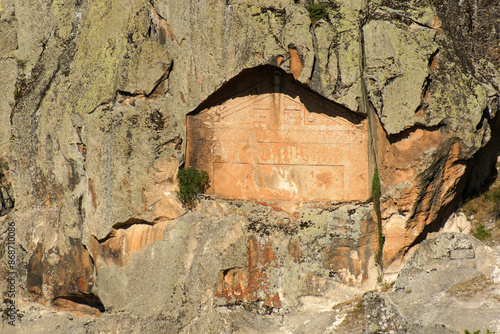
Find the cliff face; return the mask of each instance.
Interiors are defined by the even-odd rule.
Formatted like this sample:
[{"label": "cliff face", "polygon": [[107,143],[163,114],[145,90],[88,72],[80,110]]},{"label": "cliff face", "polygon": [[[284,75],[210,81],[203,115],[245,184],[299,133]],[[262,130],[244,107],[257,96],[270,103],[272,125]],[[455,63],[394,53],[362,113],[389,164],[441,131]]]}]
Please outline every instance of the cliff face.
[{"label": "cliff face", "polygon": [[[134,0],[76,1],[0,1],[0,63],[2,98],[0,102],[1,223],[16,225],[18,298],[85,312],[123,311],[142,316],[161,314],[178,329],[217,306],[242,304],[263,312],[284,310],[297,306],[301,297],[327,294],[343,284],[359,285],[373,283],[383,270],[396,273],[414,248],[430,232],[439,230],[464,193],[476,190],[491,171],[499,151],[498,97],[500,86],[500,55],[498,51],[500,5],[486,1],[443,2],[439,1],[324,1],[324,16],[311,20],[306,4],[299,1],[158,1]],[[343,198],[322,203],[268,202],[265,195],[260,203],[204,197],[194,211],[188,213],[177,199],[176,171],[186,160],[186,114],[216,107],[249,88],[237,75],[244,73],[250,79],[268,67],[319,98],[348,111],[341,121],[357,118],[367,132],[363,176],[343,191],[367,189],[376,167],[381,183],[380,224],[385,241],[379,267],[374,263],[379,247],[377,210],[366,196],[349,202]],[[299,93],[293,111],[309,108]]]}]

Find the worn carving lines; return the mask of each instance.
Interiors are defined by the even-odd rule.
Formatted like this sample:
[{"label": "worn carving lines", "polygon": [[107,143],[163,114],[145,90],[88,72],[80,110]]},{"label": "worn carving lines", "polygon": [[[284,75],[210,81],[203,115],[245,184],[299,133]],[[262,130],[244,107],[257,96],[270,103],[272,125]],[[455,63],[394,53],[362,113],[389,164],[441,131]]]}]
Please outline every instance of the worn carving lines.
[{"label": "worn carving lines", "polygon": [[332,109],[332,104],[290,83],[285,83],[280,93],[265,93],[257,95],[245,95],[239,94],[220,105],[209,108],[197,114],[188,117],[187,165],[209,171],[212,182],[210,191],[217,196],[231,199],[313,201],[340,201],[365,200],[368,196],[367,166],[368,162],[366,124],[348,121],[356,117],[341,109]]}]

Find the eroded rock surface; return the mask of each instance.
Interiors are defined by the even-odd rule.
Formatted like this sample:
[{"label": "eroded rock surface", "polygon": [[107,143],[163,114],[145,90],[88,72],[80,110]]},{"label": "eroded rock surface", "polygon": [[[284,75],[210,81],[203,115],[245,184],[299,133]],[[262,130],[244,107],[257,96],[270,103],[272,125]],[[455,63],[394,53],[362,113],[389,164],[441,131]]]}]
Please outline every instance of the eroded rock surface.
[{"label": "eroded rock surface", "polygon": [[[278,312],[295,308],[302,296],[320,296],[333,292],[340,283],[358,286],[367,282],[374,270],[372,254],[377,246],[376,236],[376,225],[371,217],[371,206],[356,208],[352,206],[329,209],[314,208],[299,210],[299,215],[295,219],[282,211],[275,211],[270,207],[248,203],[231,203],[206,199],[200,204],[202,213],[189,213],[173,221],[167,221],[154,225],[134,225],[117,231],[105,241],[95,241],[91,247],[99,279],[96,289],[108,311],[125,311],[140,315],[161,312],[178,321],[180,327],[196,317],[198,311],[191,306],[195,304],[206,310],[223,306],[239,305],[266,313]],[[152,300],[143,298],[150,293],[157,297]],[[215,209],[220,218],[212,217]]]},{"label": "eroded rock surface", "polygon": [[459,233],[445,233],[422,242],[419,248],[401,271],[391,290],[386,293],[368,293],[363,296],[369,333],[386,333],[392,330],[397,333],[462,333],[466,330],[495,332],[499,330],[500,322],[500,297],[500,254],[497,249],[486,246],[473,237]]},{"label": "eroded rock surface", "polygon": [[[158,1],[134,0],[78,1],[0,1],[0,63],[2,98],[0,102],[0,152],[2,197],[13,199],[9,209],[0,211],[4,245],[8,223],[16,223],[16,271],[20,273],[15,298],[90,314],[124,312],[123,330],[135,319],[161,319],[142,331],[161,331],[166,321],[172,331],[203,332],[210,321],[226,332],[239,327],[219,309],[242,306],[239,328],[280,328],[265,322],[254,326],[248,312],[285,312],[298,306],[304,298],[327,294],[334,299],[342,283],[368,287],[380,273],[373,262],[378,249],[376,214],[368,200],[373,168],[378,167],[381,187],[381,225],[385,243],[381,257],[386,273],[397,273],[419,243],[443,224],[459,202],[462,192],[480,188],[498,156],[500,120],[498,114],[499,74],[498,31],[499,5],[490,1],[347,1],[325,2],[325,17],[312,24],[304,1]],[[357,158],[329,161],[325,174],[335,187],[343,188],[343,197],[335,190],[313,199],[328,201],[310,206],[304,205],[313,189],[297,201],[228,202],[212,197],[203,198],[194,212],[187,213],[176,197],[176,172],[186,161],[186,117],[225,102],[238,104],[237,97],[224,94],[226,84],[239,94],[246,88],[237,75],[265,67],[277,70],[343,110],[346,127],[361,128],[367,149],[349,153]],[[356,175],[342,179],[337,175],[340,164]],[[104,326],[104,321],[94,320],[85,331]],[[300,117],[289,116],[289,121],[309,121],[310,113]],[[300,99],[291,102],[292,109],[308,105]],[[326,324],[335,314],[326,312],[320,322]],[[294,134],[296,142],[304,143],[306,135]],[[326,126],[336,120],[324,112]],[[243,156],[249,152],[243,147],[237,149]],[[240,192],[225,197],[240,199]],[[490,282],[487,277],[471,284]]]},{"label": "eroded rock surface", "polygon": [[[256,200],[280,200],[296,202],[337,202],[366,201],[370,197],[369,182],[369,171],[368,132],[366,119],[306,89],[274,67],[260,67],[247,74],[245,83],[249,88],[232,94],[232,98],[198,113],[187,116],[187,132],[186,165],[208,171],[211,182],[208,192],[222,198]],[[227,96],[231,93],[216,92]]]},{"label": "eroded rock surface", "polygon": [[[411,258],[399,275],[389,296],[393,302],[397,304],[401,312],[409,321],[427,324],[439,323],[462,332],[467,329],[496,332],[500,330],[500,255],[497,250],[486,246],[473,237],[456,233],[446,233],[422,243],[417,251]],[[419,304],[423,307],[413,307]]]},{"label": "eroded rock surface", "polygon": [[[297,306],[285,311],[274,308],[262,300],[252,305],[220,303],[217,308],[206,308],[210,291],[198,290],[199,296],[188,294],[184,296],[164,296],[165,290],[159,289],[155,294],[164,302],[152,301],[146,304],[166,307],[152,315],[124,312],[106,312],[99,317],[79,316],[61,310],[57,312],[38,304],[20,303],[20,312],[23,316],[16,328],[6,325],[1,329],[6,333],[41,333],[49,331],[56,333],[87,333],[112,330],[122,333],[150,332],[175,333],[318,333],[408,333],[415,334],[436,333],[451,334],[463,333],[465,329],[498,331],[499,324],[500,253],[469,236],[457,233],[446,233],[424,241],[401,272],[391,290],[387,292],[368,292],[363,294],[363,289],[347,286],[335,280],[330,281],[328,290],[318,290],[300,298]],[[115,274],[115,290],[122,284],[130,284],[130,289],[145,289],[144,281],[156,287],[167,284],[174,275],[165,276],[163,281],[148,281],[148,267],[174,260],[157,253],[168,238],[144,249],[150,259],[147,263],[135,263],[134,267],[141,267],[142,272],[133,277],[119,269],[123,264],[104,270],[104,275]],[[241,235],[233,232],[224,239],[237,241],[228,247],[220,242],[210,248],[216,253],[223,250],[222,261],[213,265],[246,267],[241,256],[234,256],[243,245]],[[200,245],[193,241],[186,245],[188,252],[179,266],[181,282],[185,284],[194,279],[201,284],[196,257],[192,255]],[[249,243],[250,258],[255,268],[269,260],[273,261],[276,269],[284,258],[279,249],[269,256],[273,248],[267,248],[267,257],[255,257],[257,245],[262,237],[252,236]],[[206,311],[193,318],[195,312],[187,306],[191,300]],[[178,315],[168,311],[168,299],[176,303]],[[276,231],[269,231],[266,242],[276,244]],[[202,233],[200,223],[188,226],[183,230],[193,232],[193,227]],[[184,228],[172,226],[164,229],[166,235]],[[273,270],[260,271],[259,279],[265,279]],[[209,267],[210,273],[207,277],[217,281],[217,273]],[[307,233],[310,226],[295,235],[302,237]],[[194,240],[205,241],[198,235],[192,234]],[[320,280],[316,280],[313,289],[320,288]],[[127,302],[137,303],[141,296]],[[186,224],[188,217],[177,222]],[[191,258],[191,268],[186,267]],[[304,256],[304,262],[312,262]],[[212,233],[205,229],[203,234]],[[142,302],[135,307],[145,306]],[[204,260],[217,259],[205,257]],[[203,216],[197,215],[198,221]]]}]

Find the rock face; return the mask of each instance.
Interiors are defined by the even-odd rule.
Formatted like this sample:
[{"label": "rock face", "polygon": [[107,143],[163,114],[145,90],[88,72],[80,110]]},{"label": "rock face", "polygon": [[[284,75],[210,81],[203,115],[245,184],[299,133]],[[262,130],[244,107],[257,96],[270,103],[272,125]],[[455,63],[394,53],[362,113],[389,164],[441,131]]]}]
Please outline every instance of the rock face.
[{"label": "rock face", "polygon": [[275,68],[271,67],[261,67],[252,71],[255,78],[248,71],[242,79],[238,76],[232,80],[235,86],[243,86],[240,80],[245,80],[248,88],[241,92],[215,92],[224,96],[231,95],[231,99],[187,117],[187,132],[186,165],[208,171],[211,181],[208,192],[222,198],[260,200],[282,200],[300,202],[339,202],[366,201],[369,197],[368,148],[367,141],[368,133],[367,120],[303,88]]},{"label": "rock face", "polygon": [[[300,306],[288,311],[263,315],[256,314],[254,309],[235,304],[230,307],[221,307],[206,310],[182,328],[168,314],[153,315],[107,312],[98,317],[87,316],[77,317],[63,310],[56,312],[38,304],[21,304],[22,322],[18,327],[4,326],[1,333],[44,333],[49,331],[56,333],[89,333],[97,331],[172,333],[279,333],[287,332],[300,333],[404,333],[419,334],[432,333],[457,334],[473,328],[482,332],[499,330],[499,296],[500,253],[471,237],[456,233],[445,233],[423,242],[400,273],[391,290],[387,292],[366,292],[361,298],[359,290],[340,283],[330,282],[334,290],[315,296],[305,296],[300,299]],[[245,266],[240,257],[232,258],[238,245],[225,252],[223,263]],[[259,247],[259,238],[252,238],[250,250],[254,252],[259,248],[270,253],[270,248]],[[189,307],[184,308],[184,301],[176,305],[181,308],[180,313],[190,318]],[[126,276],[118,271],[114,271],[120,284]],[[281,256],[274,252],[273,260],[279,262]],[[135,285],[134,278],[128,276],[128,283]],[[147,251],[153,262],[157,261],[152,253]],[[269,314],[271,307],[259,309]],[[163,229],[166,235],[169,229],[163,226],[155,231]],[[136,279],[147,279],[146,273]],[[156,302],[148,302],[149,307]],[[271,237],[266,240],[277,241]],[[161,295],[165,291],[157,290]],[[143,270],[148,266],[141,265]],[[225,276],[230,275],[227,269]],[[260,265],[254,262],[256,268]]]},{"label": "rock face", "polygon": [[[0,176],[2,244],[7,246],[9,226],[15,225],[17,298],[91,314],[116,311],[135,319],[161,318],[172,331],[203,332],[211,320],[230,332],[227,317],[216,316],[217,308],[242,307],[257,313],[286,312],[299,306],[303,298],[335,293],[344,284],[368,288],[383,271],[396,274],[421,241],[441,227],[463,195],[480,188],[497,159],[499,136],[498,96],[500,84],[498,43],[500,6],[490,1],[347,1],[323,2],[325,16],[312,23],[305,1],[167,1],[123,0],[87,1],[0,0],[0,85],[4,94],[0,102]],[[208,151],[212,168],[212,195],[201,198],[194,212],[187,212],[176,197],[178,168],[196,164]],[[233,144],[221,147],[222,127],[217,128],[214,121],[204,119],[201,127],[190,127],[199,118],[217,115],[216,109],[241,108],[236,120],[226,124]],[[259,152],[274,153],[261,160],[275,165],[265,181],[248,175],[232,165],[261,158]],[[266,139],[280,138],[281,149],[270,145],[262,151],[243,140],[249,130],[274,130]],[[253,95],[242,76],[261,76],[269,71],[284,79],[279,83],[261,84],[263,99]],[[192,141],[219,141],[217,149],[239,155],[216,161],[215,151],[194,149]],[[380,178],[380,209],[368,201],[375,167]],[[286,135],[272,118],[280,116],[293,131]],[[268,167],[256,160],[250,174],[265,173]],[[308,122],[322,122],[311,134],[302,134]],[[382,250],[376,233],[379,227],[386,242]],[[328,144],[342,146],[344,139],[352,148],[324,148]],[[8,253],[0,252],[3,267],[7,267]],[[234,123],[244,123],[244,131],[234,131]],[[256,122],[245,122],[246,116],[258,117]],[[295,192],[293,184],[306,184]],[[245,192],[238,184],[249,182]],[[198,137],[194,128],[207,132]],[[284,193],[275,190],[286,183]],[[281,108],[269,107],[278,100]]]},{"label": "rock face", "polygon": [[[173,221],[164,221],[153,226],[134,224],[127,228],[118,230],[107,240],[94,242],[91,248],[99,278],[95,289],[108,311],[125,311],[140,315],[162,313],[175,320],[180,327],[195,317],[197,311],[191,306],[196,305],[206,309],[219,305],[244,305],[269,312],[295,308],[300,297],[306,295],[322,295],[335,288],[339,282],[351,285],[365,283],[374,270],[371,256],[376,248],[376,227],[371,216],[371,206],[330,209],[313,208],[298,210],[299,217],[294,220],[287,213],[257,204],[239,202],[231,204],[220,200],[205,199],[197,206],[201,213],[189,213]],[[156,291],[154,300],[144,299],[145,291]],[[218,218],[208,216],[208,212],[217,214]]]},{"label": "rock face", "polygon": [[500,252],[486,246],[473,237],[457,233],[445,233],[437,237],[424,241],[399,274],[390,293],[383,295],[373,293],[363,296],[369,320],[371,332],[394,330],[398,332],[423,333],[462,333],[466,330],[497,332],[500,328]]}]

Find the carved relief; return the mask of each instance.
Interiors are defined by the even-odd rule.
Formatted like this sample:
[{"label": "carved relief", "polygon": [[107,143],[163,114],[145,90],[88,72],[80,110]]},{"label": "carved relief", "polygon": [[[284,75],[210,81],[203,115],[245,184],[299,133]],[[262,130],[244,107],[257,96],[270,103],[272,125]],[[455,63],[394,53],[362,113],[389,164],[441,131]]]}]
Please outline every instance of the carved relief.
[{"label": "carved relief", "polygon": [[366,120],[296,84],[291,80],[281,80],[275,76],[271,80],[262,82],[216,106],[210,107],[196,114],[187,116],[187,148],[186,165],[205,170],[210,174],[211,186],[208,192],[222,198],[256,200],[283,200],[309,202],[366,200],[369,196],[367,134]]}]

